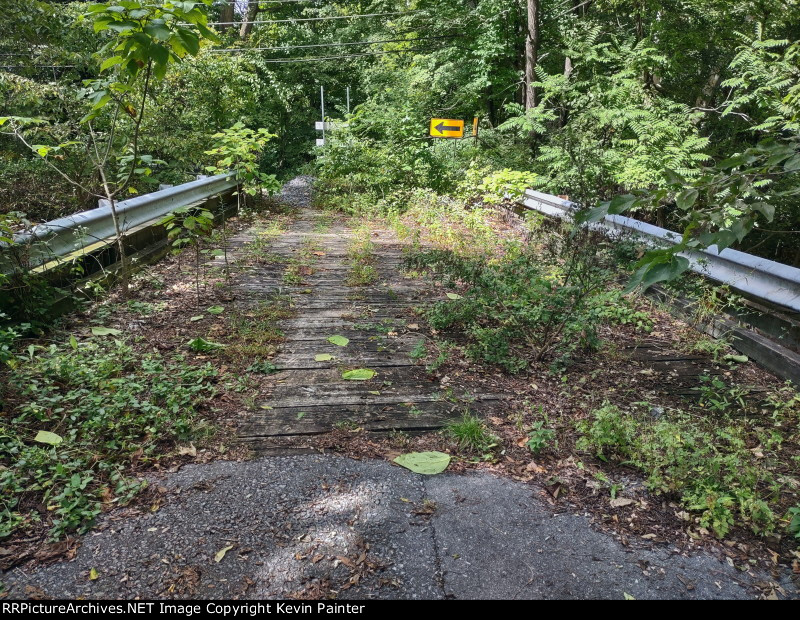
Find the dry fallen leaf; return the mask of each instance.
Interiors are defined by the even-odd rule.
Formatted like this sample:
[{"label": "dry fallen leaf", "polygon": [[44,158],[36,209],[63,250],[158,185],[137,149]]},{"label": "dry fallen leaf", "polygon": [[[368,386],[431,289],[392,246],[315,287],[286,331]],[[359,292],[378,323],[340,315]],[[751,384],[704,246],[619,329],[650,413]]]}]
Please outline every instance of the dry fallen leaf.
[{"label": "dry fallen leaf", "polygon": [[227,552],[231,550],[235,546],[231,545],[225,547],[216,553],[214,557],[214,561],[217,563],[221,562],[221,561],[225,556]]},{"label": "dry fallen leaf", "polygon": [[635,500],[629,498],[619,497],[610,501],[610,505],[614,508],[627,506],[635,503]]},{"label": "dry fallen leaf", "polygon": [[188,455],[192,457],[197,457],[197,452],[196,448],[192,443],[188,446],[178,446],[178,455]]}]

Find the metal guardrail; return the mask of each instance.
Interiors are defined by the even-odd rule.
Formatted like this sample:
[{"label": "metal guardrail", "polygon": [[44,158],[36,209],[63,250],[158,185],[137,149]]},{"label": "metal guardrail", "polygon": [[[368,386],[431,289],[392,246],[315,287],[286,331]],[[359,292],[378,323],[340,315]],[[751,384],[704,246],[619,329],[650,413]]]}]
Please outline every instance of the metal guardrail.
[{"label": "metal guardrail", "polygon": [[[706,250],[688,251],[680,254],[689,260],[691,270],[754,297],[800,312],[800,269],[728,248],[720,251],[713,245]],[[616,237],[633,236],[655,246],[673,245],[682,238],[679,234],[632,218],[618,215],[609,215],[592,227]],[[577,208],[574,203],[555,196],[528,189],[522,202],[526,208],[563,219],[570,219]]]},{"label": "metal guardrail", "polygon": [[[32,269],[102,241],[115,237],[116,233],[110,207],[106,204],[93,209],[77,213],[35,226],[31,231],[14,236],[14,244],[26,246],[26,263]],[[126,231],[168,214],[177,208],[207,199],[236,186],[237,182],[235,174],[223,174],[198,180],[117,202],[116,208],[121,230]],[[0,246],[0,271],[7,273],[12,270],[11,262],[3,254],[4,247]]]}]

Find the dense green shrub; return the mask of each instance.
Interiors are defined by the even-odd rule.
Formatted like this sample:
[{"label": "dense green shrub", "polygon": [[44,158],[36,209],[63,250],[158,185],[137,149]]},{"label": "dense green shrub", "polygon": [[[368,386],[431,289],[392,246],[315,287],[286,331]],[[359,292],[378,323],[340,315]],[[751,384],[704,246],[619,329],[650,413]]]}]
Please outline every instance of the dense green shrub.
[{"label": "dense green shrub", "polygon": [[648,316],[634,310],[627,299],[616,290],[604,290],[613,283],[613,272],[600,266],[588,240],[583,240],[562,249],[565,256],[550,256],[534,249],[508,245],[506,257],[493,261],[484,256],[466,258],[442,249],[414,254],[409,259],[411,266],[430,268],[440,274],[448,285],[462,284],[467,287],[464,292],[430,307],[426,314],[432,327],[440,330],[457,329],[468,336],[467,352],[474,358],[497,364],[514,373],[527,368],[532,361],[548,361],[557,366],[565,365],[578,350],[595,350],[599,345],[598,330],[602,324],[634,322],[649,330]]}]

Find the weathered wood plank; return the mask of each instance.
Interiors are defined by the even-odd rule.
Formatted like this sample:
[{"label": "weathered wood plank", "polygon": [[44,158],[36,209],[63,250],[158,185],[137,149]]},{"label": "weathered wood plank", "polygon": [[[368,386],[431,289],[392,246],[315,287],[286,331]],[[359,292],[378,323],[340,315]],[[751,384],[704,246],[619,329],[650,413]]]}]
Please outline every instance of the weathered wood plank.
[{"label": "weathered wood plank", "polygon": [[[240,436],[249,438],[289,435],[317,434],[327,432],[339,425],[349,423],[356,425],[370,431],[382,431],[401,430],[406,431],[439,429],[463,415],[466,407],[444,402],[417,402],[412,407],[399,404],[376,405],[372,404],[350,404],[338,406],[300,407],[290,407],[272,410],[252,417],[241,427]],[[480,409],[487,413],[493,411],[502,404],[498,401],[480,403]]]}]

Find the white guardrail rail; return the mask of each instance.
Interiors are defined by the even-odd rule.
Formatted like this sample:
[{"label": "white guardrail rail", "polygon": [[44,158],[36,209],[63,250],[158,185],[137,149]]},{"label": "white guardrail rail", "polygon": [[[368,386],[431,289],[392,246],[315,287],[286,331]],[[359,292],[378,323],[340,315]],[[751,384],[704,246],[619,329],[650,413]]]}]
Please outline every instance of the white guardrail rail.
[{"label": "white guardrail rail", "polygon": [[[110,207],[106,203],[97,208],[77,213],[35,226],[30,231],[14,236],[14,245],[25,245],[25,263],[32,268],[37,267],[80,250],[89,246],[116,237],[115,228]],[[235,174],[222,174],[144,194],[115,203],[121,231],[125,232],[168,214],[177,208],[202,201],[235,187],[237,183]],[[3,258],[4,248],[0,244],[0,272],[9,273],[13,268],[7,256]]]},{"label": "white guardrail rail", "polygon": [[[716,246],[710,246],[707,250],[689,251],[680,254],[689,260],[691,270],[714,280],[725,284],[743,293],[800,313],[800,269],[732,249],[717,250]],[[608,215],[594,227],[614,237],[631,236],[642,240],[650,245],[663,247],[674,244],[682,238],[680,234],[628,217],[617,215]],[[520,203],[525,207],[556,218],[570,219],[577,208],[575,204],[556,196],[528,189]]]}]

